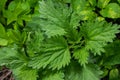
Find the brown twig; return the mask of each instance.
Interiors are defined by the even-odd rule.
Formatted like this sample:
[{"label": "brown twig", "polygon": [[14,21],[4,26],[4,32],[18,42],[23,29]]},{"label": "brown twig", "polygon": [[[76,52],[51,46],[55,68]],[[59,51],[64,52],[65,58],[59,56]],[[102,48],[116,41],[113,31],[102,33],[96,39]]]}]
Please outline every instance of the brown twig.
[{"label": "brown twig", "polygon": [[7,68],[4,66],[3,66],[2,70],[0,72],[0,80],[14,80],[13,76],[12,75],[12,71]]}]

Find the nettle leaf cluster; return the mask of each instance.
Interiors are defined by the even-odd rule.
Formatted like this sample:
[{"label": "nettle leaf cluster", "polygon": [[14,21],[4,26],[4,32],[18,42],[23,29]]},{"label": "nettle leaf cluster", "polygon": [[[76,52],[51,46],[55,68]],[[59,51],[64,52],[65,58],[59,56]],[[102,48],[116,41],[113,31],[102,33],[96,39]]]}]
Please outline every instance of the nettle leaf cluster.
[{"label": "nettle leaf cluster", "polygon": [[[115,19],[120,17],[119,12],[120,7],[119,4],[120,1],[114,2],[111,0],[72,0],[34,0],[36,1],[28,0],[19,0],[21,1],[14,0],[10,2],[6,0],[2,0],[3,5],[0,2],[0,16],[2,16],[0,20],[0,64],[1,66],[5,65],[10,68],[13,72],[14,76],[16,80],[99,80],[104,77],[109,75],[109,80],[115,80],[119,79],[119,68],[115,67],[120,63],[120,53],[119,55],[120,40],[116,38],[116,34],[120,33],[120,26],[111,22],[108,22],[104,19],[109,18]],[[4,7],[8,4],[7,8]]]}]

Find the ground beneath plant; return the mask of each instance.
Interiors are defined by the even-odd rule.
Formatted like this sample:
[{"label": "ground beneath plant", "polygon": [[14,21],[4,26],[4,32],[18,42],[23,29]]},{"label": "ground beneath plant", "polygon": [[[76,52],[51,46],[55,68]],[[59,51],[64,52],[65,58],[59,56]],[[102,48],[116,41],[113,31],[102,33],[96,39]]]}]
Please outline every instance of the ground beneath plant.
[{"label": "ground beneath plant", "polygon": [[7,68],[4,66],[3,66],[1,71],[0,69],[0,80],[14,80],[12,73],[12,71]]}]

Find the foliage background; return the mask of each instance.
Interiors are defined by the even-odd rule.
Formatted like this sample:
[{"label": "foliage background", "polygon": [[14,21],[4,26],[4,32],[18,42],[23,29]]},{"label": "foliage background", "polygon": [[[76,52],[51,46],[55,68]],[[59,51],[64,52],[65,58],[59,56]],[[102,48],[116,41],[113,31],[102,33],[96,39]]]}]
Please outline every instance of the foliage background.
[{"label": "foliage background", "polygon": [[119,66],[120,62],[120,29],[119,23],[120,17],[120,0],[0,0],[0,64],[1,66],[5,65],[13,71],[14,77],[17,80],[101,80],[119,80],[120,76],[119,74],[120,70]]}]

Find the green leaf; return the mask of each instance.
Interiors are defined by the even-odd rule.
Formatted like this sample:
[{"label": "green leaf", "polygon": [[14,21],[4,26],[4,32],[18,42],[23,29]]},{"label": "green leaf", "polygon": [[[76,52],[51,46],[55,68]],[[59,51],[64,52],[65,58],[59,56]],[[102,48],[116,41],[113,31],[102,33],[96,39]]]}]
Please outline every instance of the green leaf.
[{"label": "green leaf", "polygon": [[89,53],[85,48],[83,48],[75,50],[73,55],[75,59],[78,59],[79,63],[83,66],[85,66],[86,63],[88,63],[88,59]]},{"label": "green leaf", "polygon": [[64,73],[60,71],[55,72],[54,73],[52,72],[51,74],[51,72],[47,74],[45,74],[47,75],[43,77],[42,80],[64,80]]},{"label": "green leaf", "polygon": [[[18,20],[18,22],[20,22],[19,18],[20,19],[21,16],[22,18],[22,15],[25,15],[29,13],[30,11],[30,7],[28,3],[26,2],[19,2],[21,1],[17,2],[14,1],[10,2],[10,3],[8,7],[8,9],[3,11],[4,17],[8,18],[7,19],[7,25],[8,25],[13,22]],[[23,23],[19,23],[20,25]]]},{"label": "green leaf", "polygon": [[6,46],[8,43],[7,37],[4,26],[0,23],[0,46]]},{"label": "green leaf", "polygon": [[[5,65],[12,64],[12,65],[19,63],[23,63],[21,60],[20,61],[18,57],[20,56],[17,55],[18,53],[16,49],[17,48],[15,48],[11,46],[12,47],[6,47],[0,48],[0,65]],[[17,66],[18,65],[16,65],[16,66]],[[15,66],[14,65],[14,67],[15,67]]]},{"label": "green leaf", "polygon": [[79,23],[82,17],[81,17],[75,12],[74,12],[71,14],[70,25],[72,28],[77,28],[75,27],[79,26]]},{"label": "green leaf", "polygon": [[8,44],[8,40],[1,38],[0,39],[0,46],[6,46]]},{"label": "green leaf", "polygon": [[14,30],[10,29],[8,32],[8,34],[9,38],[13,40],[15,42],[19,42],[21,39],[21,35],[19,30]]},{"label": "green leaf", "polygon": [[39,8],[40,16],[40,21],[39,19],[41,29],[47,32],[44,33],[49,37],[56,35],[64,35],[66,33],[64,29],[65,28],[69,27],[68,20],[70,14],[70,10],[68,8],[66,4],[62,4],[58,2],[59,3],[55,2],[51,1],[53,0],[50,0],[46,1],[41,1],[40,4],[40,10]]},{"label": "green leaf", "polygon": [[39,25],[40,25],[39,27],[43,30],[44,30],[46,35],[49,37],[56,35],[64,35],[66,33],[64,29],[64,28],[69,26],[68,23],[68,21],[67,20],[70,14],[70,10],[68,8],[65,4],[62,4],[58,2],[59,3],[55,2],[51,1],[53,0],[49,0],[45,1],[41,1],[39,2],[40,6],[39,13],[40,11],[40,15],[39,18],[41,18],[36,20],[39,20]]},{"label": "green leaf", "polygon": [[6,34],[4,26],[0,23],[0,38],[5,38]]},{"label": "green leaf", "polygon": [[87,10],[83,10],[80,12],[79,13],[80,16],[83,16],[82,20],[90,20],[96,17],[96,14],[90,9],[85,9]]},{"label": "green leaf", "polygon": [[65,80],[100,80],[100,76],[102,73],[96,65],[93,64],[89,65],[91,64],[87,65],[85,66],[87,67],[80,67],[80,65],[79,64],[75,62],[76,63],[71,64],[70,66],[66,68],[66,71]]},{"label": "green leaf", "polygon": [[3,11],[4,17],[8,18],[7,19],[7,24],[11,24],[10,23],[17,20],[17,15],[15,13],[5,10]]},{"label": "green leaf", "polygon": [[100,16],[95,19],[99,21],[104,21],[105,19],[106,18]]},{"label": "green leaf", "polygon": [[82,37],[80,33],[74,28],[70,28],[69,30],[68,28],[67,34],[68,35],[66,35],[68,39],[68,43],[74,43],[72,44],[76,43],[80,43],[78,42],[80,41]]},{"label": "green leaf", "polygon": [[30,6],[29,6],[28,2],[23,2],[19,1],[15,2],[17,1],[12,1],[8,6],[8,10],[12,12],[15,11],[13,12],[17,14],[16,15],[24,14],[25,13],[29,13]]},{"label": "green leaf", "polygon": [[85,39],[85,45],[86,49],[87,49],[94,53],[95,55],[98,54],[100,55],[102,51],[103,53],[105,51],[103,47],[105,47],[105,44],[106,46],[108,42],[112,42],[115,37],[116,37],[115,34],[120,32],[118,29],[120,28],[120,26],[119,26],[115,24],[113,25],[112,23],[108,23],[103,21],[102,22],[94,21],[91,21],[83,23],[83,25],[81,27],[81,33]]},{"label": "green leaf", "polygon": [[119,4],[120,4],[120,0],[117,0]]},{"label": "green leaf", "polygon": [[30,21],[32,17],[30,16],[32,15],[21,15],[19,18],[19,19],[27,21]]},{"label": "green leaf", "polygon": [[0,3],[0,11],[4,9],[5,7],[5,2],[6,4],[7,0],[1,0]]},{"label": "green leaf", "polygon": [[89,2],[92,6],[96,6],[96,0],[88,0]]},{"label": "green leaf", "polygon": [[25,31],[21,32],[18,30],[9,29],[7,34],[8,34],[9,39],[11,42],[12,43],[13,42],[19,44],[24,44],[24,43],[26,39],[27,35]]},{"label": "green leaf", "polygon": [[98,5],[96,5],[100,8],[105,8],[111,0],[98,0]]},{"label": "green leaf", "polygon": [[100,12],[100,13],[103,17],[114,18],[120,18],[120,6],[116,3],[112,3],[108,4],[105,8],[106,9],[102,9]]},{"label": "green leaf", "polygon": [[17,74],[19,75],[17,75],[19,79],[20,80],[37,80],[38,75],[37,74],[37,70],[30,68],[26,68],[24,69],[20,69],[22,70],[18,73]]},{"label": "green leaf", "polygon": [[72,0],[72,6],[75,11],[86,8],[86,6],[90,5],[89,4],[86,0]]},{"label": "green leaf", "polygon": [[73,10],[79,15],[78,18],[80,16],[82,20],[87,20],[92,19],[96,17],[96,14],[92,11],[95,10],[91,7],[90,6],[89,2],[85,0],[72,0],[72,4]]},{"label": "green leaf", "polygon": [[120,50],[120,40],[116,40],[118,41],[114,41],[113,43],[106,46],[105,49],[106,50],[105,53],[104,57],[105,57],[104,61],[104,65],[113,65],[120,64],[120,53],[119,55],[120,51],[119,48]]},{"label": "green leaf", "polygon": [[119,76],[118,78],[119,74],[119,70],[117,69],[112,69],[109,74],[109,80],[119,80]]},{"label": "green leaf", "polygon": [[[40,51],[41,45],[43,43],[41,43],[44,38],[43,39],[43,35],[41,31],[37,30],[36,31],[30,32],[28,33],[28,37],[26,41],[27,49],[28,54],[29,52],[29,56],[34,56],[34,53],[38,53]],[[33,42],[34,42],[34,43],[33,44]]]},{"label": "green leaf", "polygon": [[38,69],[43,67],[44,69],[47,65],[49,67],[47,68],[58,69],[62,69],[60,68],[64,67],[69,64],[71,58],[69,49],[66,42],[63,37],[57,36],[59,37],[53,37],[50,39],[48,39],[46,43],[43,43],[44,47],[42,50],[45,51],[39,55],[38,55],[31,60],[29,64],[29,66],[33,67],[34,68],[38,68]]},{"label": "green leaf", "polygon": [[71,3],[71,0],[63,0],[63,2],[67,3]]}]

